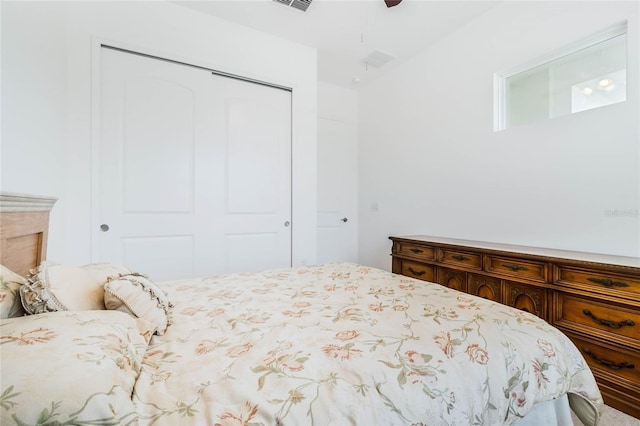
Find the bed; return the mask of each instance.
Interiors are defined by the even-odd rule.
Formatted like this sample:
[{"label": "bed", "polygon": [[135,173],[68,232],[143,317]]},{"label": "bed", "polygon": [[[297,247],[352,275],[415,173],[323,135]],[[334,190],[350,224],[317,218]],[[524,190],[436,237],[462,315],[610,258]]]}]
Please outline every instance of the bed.
[{"label": "bed", "polygon": [[[565,335],[533,315],[440,286],[357,264],[341,263],[154,283],[142,273],[121,265],[95,264],[79,267],[43,262],[44,254],[34,260],[21,259],[17,264],[41,263],[26,280],[9,274],[16,258],[3,257],[3,294],[8,297],[7,283],[19,281],[21,295],[35,314],[2,318],[0,337],[2,364],[0,411],[2,424],[41,424],[54,422],[78,424],[206,425],[499,425],[571,424],[569,405],[585,425],[597,425],[602,399],[594,379],[584,359]],[[20,234],[42,233],[42,223],[30,230],[23,217]],[[0,232],[17,238],[7,222],[3,214]],[[103,299],[88,296],[89,288],[98,293]],[[46,291],[33,298],[39,284]]]}]

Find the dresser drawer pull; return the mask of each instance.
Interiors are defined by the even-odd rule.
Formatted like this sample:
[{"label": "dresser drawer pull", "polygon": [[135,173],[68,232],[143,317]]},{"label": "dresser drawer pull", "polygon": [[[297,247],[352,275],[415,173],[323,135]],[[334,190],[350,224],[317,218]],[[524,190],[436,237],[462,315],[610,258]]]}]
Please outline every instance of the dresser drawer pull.
[{"label": "dresser drawer pull", "polygon": [[409,250],[412,251],[412,252],[417,254],[418,253],[423,253],[423,250],[415,248],[413,248]]},{"label": "dresser drawer pull", "polygon": [[606,366],[615,370],[619,370],[623,368],[628,368],[633,369],[636,367],[633,363],[626,361],[619,363],[615,363],[609,360],[599,358],[587,347],[583,348],[583,352],[588,355],[593,359],[599,364]]},{"label": "dresser drawer pull", "polygon": [[528,269],[526,267],[514,264],[503,264],[503,266],[512,270],[513,271],[527,271]]},{"label": "dresser drawer pull", "polygon": [[453,255],[452,258],[459,261],[465,261],[470,260],[469,258],[461,255]]},{"label": "dresser drawer pull", "polygon": [[617,322],[597,318],[590,310],[584,308],[583,314],[593,319],[594,322],[616,329],[620,328],[624,326],[634,326],[635,322],[629,319],[623,321]]},{"label": "dresser drawer pull", "polygon": [[618,281],[614,281],[610,279],[596,278],[588,278],[588,281],[603,285],[607,287],[627,287],[630,285],[629,284],[622,282]]},{"label": "dresser drawer pull", "polygon": [[407,269],[413,274],[417,276],[421,276],[425,274],[427,272],[425,271],[416,271],[412,268],[410,267]]}]

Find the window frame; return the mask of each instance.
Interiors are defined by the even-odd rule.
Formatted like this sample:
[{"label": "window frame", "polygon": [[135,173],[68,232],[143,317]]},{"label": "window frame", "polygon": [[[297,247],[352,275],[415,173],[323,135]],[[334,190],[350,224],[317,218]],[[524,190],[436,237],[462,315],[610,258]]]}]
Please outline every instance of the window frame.
[{"label": "window frame", "polygon": [[494,73],[494,132],[499,132],[509,129],[506,126],[506,83],[507,79],[515,75],[554,61],[615,37],[623,35],[627,36],[627,20],[617,23],[571,44],[535,59],[501,72]]}]

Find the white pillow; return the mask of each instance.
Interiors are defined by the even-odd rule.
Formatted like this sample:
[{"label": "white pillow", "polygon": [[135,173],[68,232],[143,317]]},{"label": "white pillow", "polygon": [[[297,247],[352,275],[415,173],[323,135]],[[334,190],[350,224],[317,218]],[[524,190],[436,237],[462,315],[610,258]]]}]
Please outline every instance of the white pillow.
[{"label": "white pillow", "polygon": [[93,263],[82,266],[80,268],[88,272],[102,282],[102,285],[104,285],[110,277],[115,277],[124,274],[129,274],[133,272],[128,267],[116,264],[110,263]]},{"label": "white pillow", "polygon": [[2,265],[0,265],[0,318],[4,319],[16,317],[25,315],[25,311],[21,303],[20,292],[20,287],[27,281],[26,278],[21,276]]},{"label": "white pillow", "polygon": [[118,311],[96,311],[53,312],[16,318],[1,320],[2,368],[2,407],[0,411],[0,424],[128,424],[136,421],[138,416],[131,396],[154,325]]},{"label": "white pillow", "polygon": [[126,268],[121,266],[109,264],[91,264],[80,267],[56,264],[51,262],[45,262],[28,277],[28,282],[21,287],[20,292],[23,305],[28,314],[38,314],[43,312],[85,310],[104,310],[104,284],[110,276],[125,272],[131,272]]},{"label": "white pillow", "polygon": [[142,318],[155,324],[157,335],[163,335],[167,328],[171,323],[171,313],[173,305],[163,291],[145,275],[137,273],[131,273],[109,278],[104,286],[104,303],[106,308],[112,310],[119,310],[130,314],[138,318]]}]

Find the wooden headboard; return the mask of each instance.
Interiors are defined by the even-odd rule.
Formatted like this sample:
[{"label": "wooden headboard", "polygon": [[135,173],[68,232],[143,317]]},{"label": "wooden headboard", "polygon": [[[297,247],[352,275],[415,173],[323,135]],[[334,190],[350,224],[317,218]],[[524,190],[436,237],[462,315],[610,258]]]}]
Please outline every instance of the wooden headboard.
[{"label": "wooden headboard", "polygon": [[0,193],[0,264],[23,276],[27,276],[30,269],[35,268],[46,258],[46,254],[50,211],[58,198],[12,193]]}]

